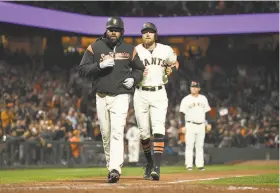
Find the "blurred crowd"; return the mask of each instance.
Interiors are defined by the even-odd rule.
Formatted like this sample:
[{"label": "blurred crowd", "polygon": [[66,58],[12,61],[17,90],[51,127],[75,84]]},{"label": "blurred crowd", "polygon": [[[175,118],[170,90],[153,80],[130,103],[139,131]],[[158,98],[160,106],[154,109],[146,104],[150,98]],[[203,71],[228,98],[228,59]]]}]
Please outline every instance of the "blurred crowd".
[{"label": "blurred crowd", "polygon": [[[189,83],[194,76],[200,80],[203,86],[201,92],[208,97],[211,108],[211,128],[206,131],[205,147],[255,147],[264,146],[268,148],[279,148],[279,67],[278,62],[279,58],[277,50],[270,49],[262,50],[252,47],[248,50],[238,50],[231,47],[227,49],[218,44],[214,46],[210,44],[208,53],[204,56],[198,53],[188,56],[178,56],[180,66],[179,71],[171,77],[169,82],[166,86],[168,92],[169,102],[166,124],[166,147],[184,146],[185,142],[184,132],[186,128],[181,124],[178,110],[182,98],[189,93]],[[70,142],[101,141],[101,135],[95,107],[95,95],[91,91],[91,84],[89,80],[80,78],[76,69],[82,57],[82,53],[66,53],[62,56],[70,68],[53,65],[51,69],[44,65],[44,57],[35,55],[30,57],[22,51],[11,52],[7,49],[0,48],[0,141],[7,141],[13,139],[34,142],[31,146],[24,147],[27,153],[32,146],[35,151],[42,148],[47,152],[53,151],[53,141]],[[132,103],[128,113],[126,131],[136,122]],[[80,154],[78,144],[71,144],[72,157],[78,160]],[[8,147],[9,151],[13,147]]]},{"label": "blurred crowd", "polygon": [[[3,141],[28,141],[37,144],[31,149],[30,144],[24,149],[40,151],[38,150],[45,147],[47,151],[51,151],[52,147],[50,141],[75,142],[83,141],[83,137],[87,140],[101,140],[100,131],[94,113],[88,114],[82,113],[83,106],[88,105],[84,103],[84,99],[71,81],[72,75],[70,75],[68,69],[60,70],[55,65],[51,71],[44,70],[44,57],[32,57],[28,56],[22,51],[18,51],[13,53],[8,50],[4,50],[1,55],[0,66],[0,87],[0,110],[1,114],[0,121],[0,139]],[[71,147],[74,157],[79,157],[79,151],[76,144],[72,144]],[[76,64],[77,66],[82,55],[77,58]],[[66,54],[66,58],[72,59],[74,57]],[[12,147],[8,145],[8,152],[10,153]],[[34,155],[40,156],[38,152]],[[29,151],[20,151],[26,153]]]},{"label": "blurred crowd", "polygon": [[[168,138],[168,144],[172,146],[184,143],[183,126],[180,122],[178,110],[181,99],[189,93],[189,81],[194,75],[202,81],[203,88],[202,92],[208,97],[211,107],[212,130],[207,131],[206,143],[221,147],[242,147],[254,145],[261,143],[269,147],[278,147],[279,95],[279,87],[278,60],[273,51],[255,50],[242,56],[243,51],[229,50],[217,59],[213,53],[206,56],[178,57],[181,66],[178,74],[170,79],[167,89],[170,101],[167,116],[166,131]],[[65,59],[72,62],[72,68],[66,69],[55,66],[50,70],[45,70],[43,60],[39,56],[29,57],[23,51],[14,53],[4,50],[0,63],[1,125],[0,136],[23,136],[27,138],[35,135],[41,139],[64,140],[73,135],[73,131],[84,140],[101,140],[100,130],[95,107],[95,98],[91,90],[91,81],[79,77],[76,68],[82,56],[78,53],[65,53]],[[127,123],[135,123],[133,108],[130,108]],[[236,58],[243,58],[237,61]]]},{"label": "blurred crowd", "polygon": [[77,13],[89,15],[108,16],[106,15],[117,16],[121,15],[124,16],[135,16],[139,17],[158,16],[160,17],[165,16],[186,16],[207,15],[230,14],[262,13],[279,12],[279,1],[226,1],[220,0],[218,1],[202,1],[198,2],[194,1],[126,1],[120,2],[116,1],[92,2],[61,2],[37,1],[27,2],[23,1],[17,3],[29,5],[38,7]]}]

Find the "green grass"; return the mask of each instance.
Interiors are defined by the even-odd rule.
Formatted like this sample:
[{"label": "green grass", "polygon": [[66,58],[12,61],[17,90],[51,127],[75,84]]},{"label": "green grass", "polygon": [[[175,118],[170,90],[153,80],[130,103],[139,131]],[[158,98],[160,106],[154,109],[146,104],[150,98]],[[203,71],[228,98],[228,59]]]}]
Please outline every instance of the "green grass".
[{"label": "green grass", "polygon": [[278,186],[279,182],[279,174],[267,174],[263,175],[253,176],[239,177],[235,177],[219,179],[211,181],[203,181],[199,183],[203,184],[210,184],[229,185],[263,185],[274,186]]},{"label": "green grass", "polygon": [[[83,178],[99,176],[107,176],[107,168],[66,168],[64,169],[29,169],[7,170],[0,170],[0,184],[14,183],[33,182],[39,181],[58,180],[69,180],[77,178]],[[210,166],[206,167],[206,172],[220,171],[247,170],[278,170],[278,166],[253,166],[231,165],[219,165],[215,166]],[[140,167],[133,168],[129,167],[124,167],[122,171],[122,176],[143,176],[143,169]],[[184,167],[161,167],[161,174],[180,173],[188,173]],[[193,171],[194,173],[200,171]]]}]

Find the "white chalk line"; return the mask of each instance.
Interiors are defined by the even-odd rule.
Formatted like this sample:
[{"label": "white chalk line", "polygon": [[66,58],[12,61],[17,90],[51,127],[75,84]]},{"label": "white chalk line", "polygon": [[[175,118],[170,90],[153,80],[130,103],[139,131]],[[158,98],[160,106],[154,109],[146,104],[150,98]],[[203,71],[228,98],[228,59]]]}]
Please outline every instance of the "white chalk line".
[{"label": "white chalk line", "polygon": [[207,181],[221,179],[221,177],[214,177],[216,178],[211,178],[199,179],[195,179],[181,180],[170,182],[165,182],[168,184],[173,184],[184,183],[188,182],[203,181]]},{"label": "white chalk line", "polygon": [[[156,184],[111,184],[105,183],[101,184],[85,185],[86,184],[78,185],[48,185],[50,186],[42,185],[38,185],[35,187],[30,186],[22,187],[1,187],[1,190],[45,190],[56,189],[77,190],[84,190],[101,189],[108,188],[129,189],[136,189],[141,188],[139,189],[155,188],[172,187],[171,184],[177,184],[190,182],[203,181],[208,181],[235,177],[256,176],[254,175],[238,175],[236,176],[227,176],[211,178],[191,179],[184,180],[180,180],[162,183]],[[228,190],[245,190],[249,189],[252,190],[256,190],[260,188],[252,187],[246,187],[230,186],[229,185]],[[262,188],[263,190],[266,188]]]},{"label": "white chalk line", "polygon": [[163,184],[156,185],[132,184],[125,184],[121,185],[115,184],[100,184],[96,185],[77,185],[79,186],[67,185],[50,186],[46,186],[28,187],[19,187],[5,188],[1,188],[1,190],[44,190],[57,189],[76,190],[82,190],[103,189],[107,188],[128,189],[136,189],[141,188],[139,189],[157,188],[168,187],[172,187],[171,185],[167,185]]},{"label": "white chalk line", "polygon": [[196,179],[180,180],[171,182],[167,182],[167,184],[173,184],[184,183],[188,182],[203,181],[208,181],[221,179],[235,177],[241,177],[252,176],[256,176],[254,175],[238,175],[234,176],[230,176],[216,177],[212,178]]},{"label": "white chalk line", "polygon": [[252,187],[242,187],[234,186],[230,186],[229,185],[228,190],[257,190],[260,188]]}]

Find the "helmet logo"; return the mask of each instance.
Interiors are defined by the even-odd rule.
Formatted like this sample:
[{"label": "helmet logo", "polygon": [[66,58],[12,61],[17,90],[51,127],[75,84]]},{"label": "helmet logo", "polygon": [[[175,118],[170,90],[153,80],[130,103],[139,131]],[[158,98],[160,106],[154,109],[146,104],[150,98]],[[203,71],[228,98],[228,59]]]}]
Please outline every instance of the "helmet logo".
[{"label": "helmet logo", "polygon": [[113,23],[114,25],[117,24],[117,20],[115,19],[113,19]]}]

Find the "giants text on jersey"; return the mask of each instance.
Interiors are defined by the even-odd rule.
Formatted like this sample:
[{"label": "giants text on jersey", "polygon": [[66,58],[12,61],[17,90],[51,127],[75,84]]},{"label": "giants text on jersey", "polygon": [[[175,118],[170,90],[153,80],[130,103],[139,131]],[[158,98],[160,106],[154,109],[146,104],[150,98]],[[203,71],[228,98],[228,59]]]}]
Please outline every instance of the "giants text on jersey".
[{"label": "giants text on jersey", "polygon": [[183,112],[185,115],[185,120],[188,121],[194,122],[201,123],[205,122],[205,113],[211,110],[207,99],[204,95],[200,94],[196,97],[195,97],[190,94],[189,95],[183,98],[180,105],[180,112]]},{"label": "giants text on jersey", "polygon": [[146,77],[145,75],[142,80],[139,84],[139,86],[144,86],[149,87],[160,86],[167,83],[168,79],[167,80],[167,75],[165,75],[165,70],[166,66],[170,66],[174,64],[177,60],[177,56],[173,50],[170,46],[157,43],[155,49],[151,52],[145,48],[144,48],[142,44],[140,44],[136,46],[136,50],[147,71]]}]

